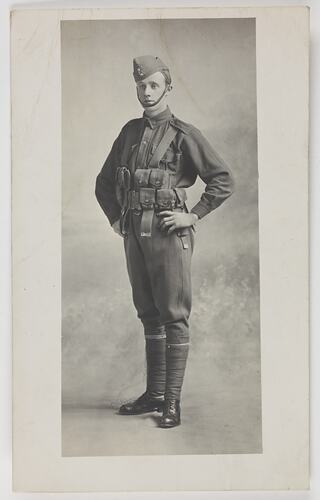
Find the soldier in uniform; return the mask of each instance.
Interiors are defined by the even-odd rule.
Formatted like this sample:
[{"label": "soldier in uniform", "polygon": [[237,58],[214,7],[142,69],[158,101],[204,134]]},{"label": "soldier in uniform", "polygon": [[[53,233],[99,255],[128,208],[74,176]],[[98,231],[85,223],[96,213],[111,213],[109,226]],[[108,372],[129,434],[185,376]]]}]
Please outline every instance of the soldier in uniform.
[{"label": "soldier in uniform", "polygon": [[[188,323],[191,307],[191,260],[194,244],[194,227],[197,222],[224,202],[232,193],[232,179],[228,167],[197,128],[179,119],[172,114],[166,102],[167,96],[172,87],[169,69],[158,57],[147,55],[133,59],[133,74],[136,84],[137,97],[144,110],[143,117],[129,121],[121,130],[96,180],[96,197],[115,232],[123,236],[127,267],[135,307],[144,329],[147,370],[146,379],[146,391],[134,401],[123,404],[118,411],[123,415],[133,415],[156,411],[162,412],[159,422],[160,427],[167,428],[179,425],[181,421],[180,399],[189,348],[189,327]],[[194,184],[198,175],[203,180],[206,186],[201,198],[189,213],[186,206],[186,188]]]}]

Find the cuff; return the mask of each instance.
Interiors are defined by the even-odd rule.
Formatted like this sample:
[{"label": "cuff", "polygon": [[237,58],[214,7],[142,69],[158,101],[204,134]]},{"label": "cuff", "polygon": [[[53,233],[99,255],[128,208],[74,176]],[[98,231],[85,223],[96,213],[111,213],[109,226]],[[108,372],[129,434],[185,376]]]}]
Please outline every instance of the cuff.
[{"label": "cuff", "polygon": [[204,203],[201,201],[200,201],[191,209],[191,213],[195,213],[198,217],[199,220],[209,213],[210,213],[211,209]]}]

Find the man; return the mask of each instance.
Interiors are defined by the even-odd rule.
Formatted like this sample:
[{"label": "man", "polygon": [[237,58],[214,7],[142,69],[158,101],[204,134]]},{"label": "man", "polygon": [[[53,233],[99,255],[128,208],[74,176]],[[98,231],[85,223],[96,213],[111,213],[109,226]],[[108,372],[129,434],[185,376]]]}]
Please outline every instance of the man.
[{"label": "man", "polygon": [[[177,426],[181,421],[180,399],[189,348],[189,332],[188,323],[191,307],[191,281],[190,270],[194,239],[193,229],[197,221],[216,208],[232,194],[232,182],[229,170],[198,129],[180,120],[173,115],[167,105],[166,99],[172,87],[169,69],[158,57],[149,55],[135,58],[133,64],[138,99],[144,109],[143,117],[129,121],[122,129],[96,180],[96,197],[115,232],[123,236],[128,272],[131,284],[134,304],[144,328],[147,369],[146,391],[134,401],[120,406],[119,414],[130,415],[162,410],[159,426],[165,428]],[[185,188],[194,184],[198,174],[205,183],[207,188],[189,214],[185,204],[186,198]]]}]

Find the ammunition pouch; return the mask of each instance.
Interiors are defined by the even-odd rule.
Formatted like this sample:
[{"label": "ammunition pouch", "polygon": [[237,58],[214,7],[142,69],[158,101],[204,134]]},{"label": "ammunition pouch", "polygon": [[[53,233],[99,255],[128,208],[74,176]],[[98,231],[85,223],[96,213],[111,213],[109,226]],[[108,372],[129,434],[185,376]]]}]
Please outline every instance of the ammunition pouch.
[{"label": "ammunition pouch", "polygon": [[149,186],[149,179],[151,171],[152,170],[146,169],[142,169],[138,168],[134,173],[134,189],[136,189],[145,188]]},{"label": "ammunition pouch", "polygon": [[176,194],[174,190],[175,189],[158,189],[157,191],[157,195],[156,208],[161,209],[165,209],[169,210],[175,208],[177,200]]},{"label": "ammunition pouch", "polygon": [[153,188],[142,187],[139,191],[139,202],[142,208],[145,209],[153,209],[155,205],[156,194],[156,190]]},{"label": "ammunition pouch", "polygon": [[[159,168],[145,169],[136,169],[131,184],[131,172],[125,167],[118,167],[116,173],[116,192],[118,201],[122,208],[121,215],[123,229],[122,232],[126,233],[125,223],[128,217],[129,209],[142,214],[141,225],[141,236],[147,237],[151,237],[152,222],[154,211],[171,210],[178,208],[183,209],[187,198],[185,189],[181,188],[171,188],[172,175],[167,171]],[[133,189],[130,188],[133,183]]]},{"label": "ammunition pouch", "polygon": [[140,212],[144,209],[152,209],[157,211],[166,210],[170,210],[176,208],[184,208],[185,202],[187,198],[186,193],[184,188],[164,189],[142,188],[138,190],[131,190],[128,194],[128,208],[137,212]]},{"label": "ammunition pouch", "polygon": [[151,187],[155,189],[164,188],[171,188],[171,179],[172,175],[168,171],[158,168],[154,168],[152,169],[136,169],[134,176],[134,189],[138,189],[142,188]]},{"label": "ammunition pouch", "polygon": [[160,188],[164,189],[163,188],[167,189],[171,187],[171,179],[172,177],[168,171],[162,169],[156,168],[158,169],[151,169],[150,172],[149,185],[154,188],[159,190]]}]

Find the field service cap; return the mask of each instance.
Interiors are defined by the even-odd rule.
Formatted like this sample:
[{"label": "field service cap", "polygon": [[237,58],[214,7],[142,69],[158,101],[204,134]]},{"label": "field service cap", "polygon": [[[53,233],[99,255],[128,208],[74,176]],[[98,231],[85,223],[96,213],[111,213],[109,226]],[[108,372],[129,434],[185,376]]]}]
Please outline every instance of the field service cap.
[{"label": "field service cap", "polygon": [[133,75],[136,82],[144,79],[158,71],[163,73],[166,79],[167,83],[171,84],[171,79],[169,69],[158,56],[146,55],[144,56],[137,57],[133,59]]}]

